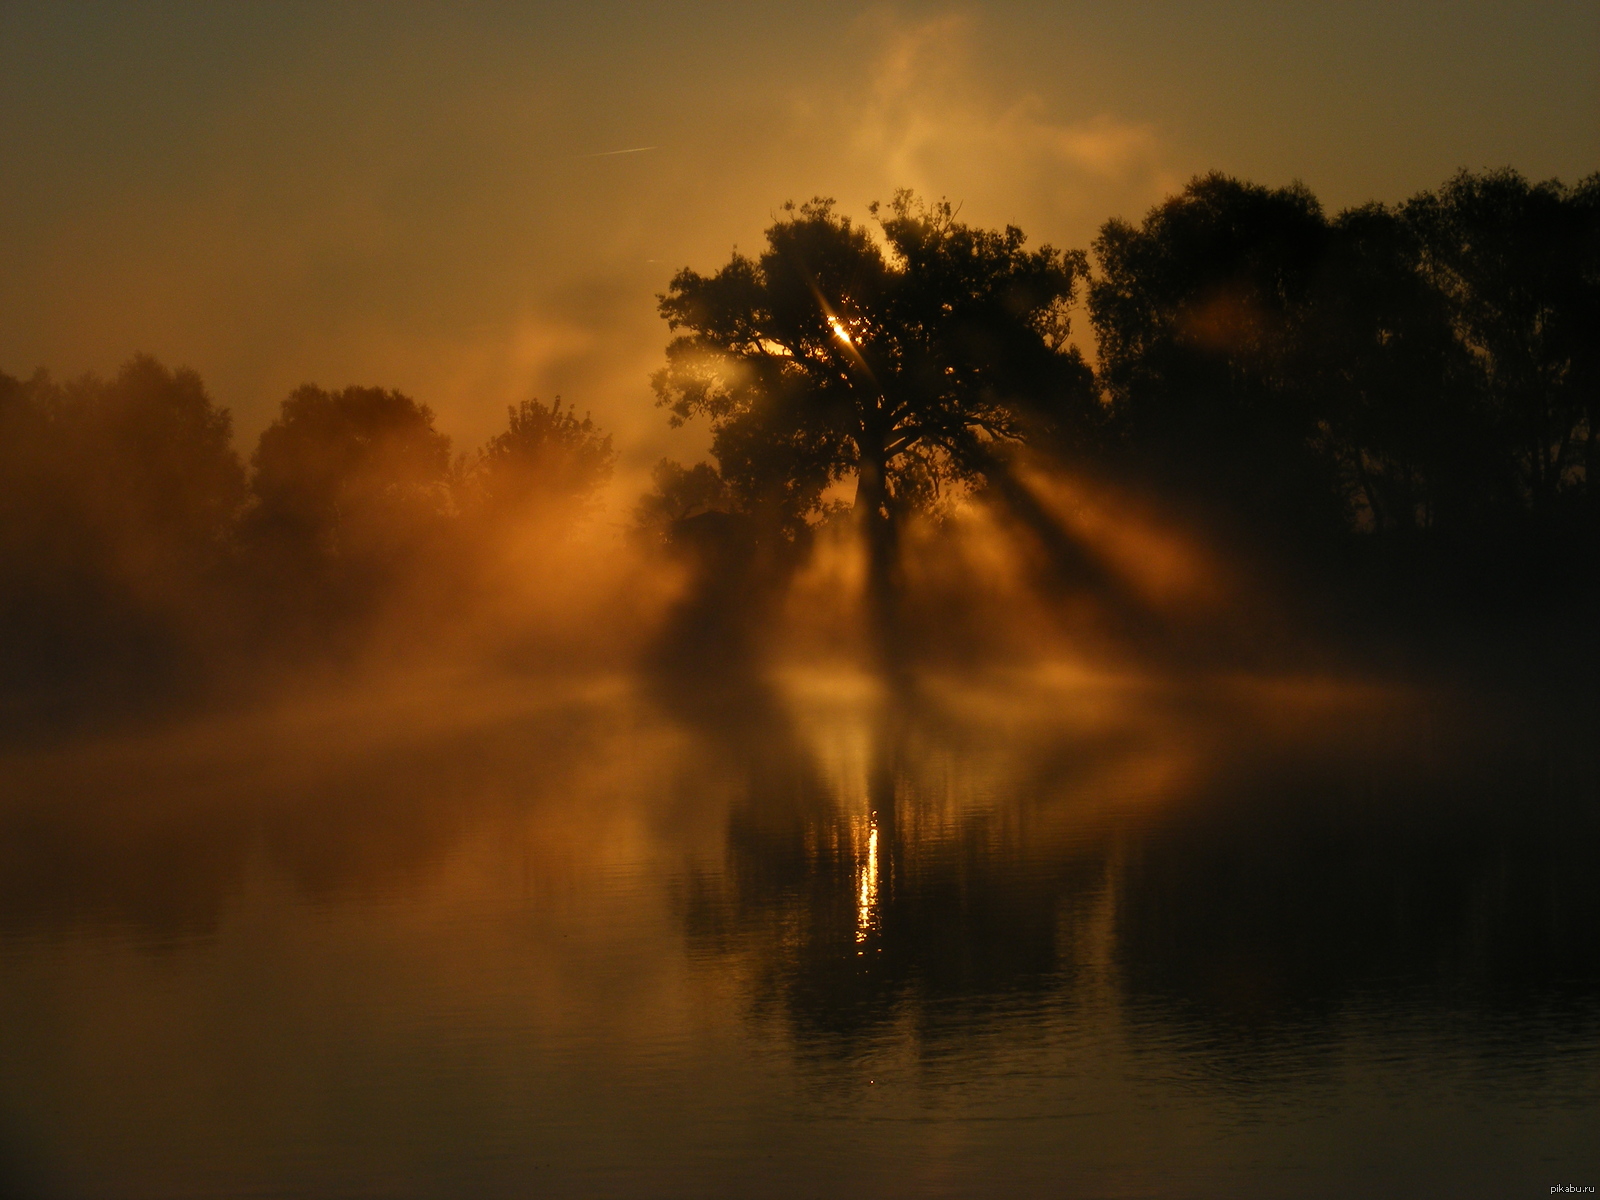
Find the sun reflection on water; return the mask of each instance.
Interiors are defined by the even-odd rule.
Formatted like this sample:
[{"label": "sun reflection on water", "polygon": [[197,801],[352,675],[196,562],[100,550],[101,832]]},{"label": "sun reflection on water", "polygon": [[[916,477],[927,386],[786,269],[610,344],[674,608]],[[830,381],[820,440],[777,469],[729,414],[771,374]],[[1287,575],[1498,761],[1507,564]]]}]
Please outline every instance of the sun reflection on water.
[{"label": "sun reflection on water", "polygon": [[877,923],[878,887],[878,830],[874,819],[868,817],[865,861],[861,869],[857,903],[857,916],[855,940],[858,945],[864,942]]}]

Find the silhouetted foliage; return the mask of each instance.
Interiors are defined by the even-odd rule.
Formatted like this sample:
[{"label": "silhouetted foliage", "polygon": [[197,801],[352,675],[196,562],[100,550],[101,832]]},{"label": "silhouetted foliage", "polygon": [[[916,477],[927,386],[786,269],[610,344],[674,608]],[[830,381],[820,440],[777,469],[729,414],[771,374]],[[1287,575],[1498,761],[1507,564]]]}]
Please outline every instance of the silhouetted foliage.
[{"label": "silhouetted foliage", "polygon": [[1477,365],[1483,414],[1510,478],[1481,481],[1511,488],[1507,501],[1536,516],[1549,516],[1584,493],[1596,462],[1596,406],[1600,404],[1600,190],[1600,175],[1570,190],[1553,181],[1534,185],[1509,169],[1477,176],[1463,172],[1438,192],[1421,194],[1401,207],[1404,219],[1417,231],[1424,248],[1423,272],[1448,303],[1456,334]]},{"label": "silhouetted foliage", "polygon": [[352,386],[333,393],[307,384],[284,401],[279,417],[264,431],[252,459],[251,488],[255,501],[243,532],[256,590],[279,616],[301,626],[346,622],[366,614],[407,567],[441,535],[450,511],[451,460],[449,439],[434,429],[432,411],[396,391]]},{"label": "silhouetted foliage", "polygon": [[[675,335],[653,387],[675,422],[707,417],[715,465],[660,462],[633,522],[646,539],[675,548],[697,573],[653,654],[684,680],[709,664],[733,679],[820,524],[847,508],[831,490],[854,481],[853,513],[865,531],[874,631],[891,658],[910,609],[897,608],[897,522],[973,489],[1010,512],[1012,530],[1039,543],[1041,588],[1132,614],[1117,636],[1165,647],[1159,625],[1031,491],[1010,450],[1024,445],[1182,504],[1309,585],[1326,609],[1421,632],[1493,620],[1583,669],[1600,578],[1600,504],[1592,484],[1600,447],[1600,174],[1571,187],[1505,172],[1467,173],[1399,205],[1368,204],[1329,217],[1303,186],[1271,189],[1214,174],[1198,178],[1139,222],[1109,221],[1094,244],[1100,272],[1090,281],[1086,253],[1027,248],[1020,230],[978,231],[902,192],[864,229],[821,200],[782,210],[758,258],[737,254],[713,275],[681,270],[658,302]],[[354,646],[386,611],[434,621],[487,578],[527,577],[529,560],[590,508],[616,460],[609,435],[559,402],[524,401],[475,458],[455,461],[427,406],[384,388],[296,389],[257,444],[247,478],[230,443],[231,423],[194,374],[139,356],[109,380],[0,379],[0,691],[12,709],[45,695],[64,706],[179,691],[241,654]],[[1100,360],[1096,377],[1068,341],[1067,311],[1084,282]]]},{"label": "silhouetted foliage", "polygon": [[640,499],[634,510],[634,528],[648,540],[669,543],[678,524],[706,513],[734,511],[735,503],[724,480],[716,469],[705,462],[687,468],[671,459],[662,459],[652,470],[652,490]]},{"label": "silhouetted foliage", "polygon": [[1045,247],[1028,252],[1021,230],[983,231],[958,222],[950,204],[922,205],[903,190],[886,209],[873,206],[883,240],[834,212],[831,199],[792,206],[766,232],[767,248],[757,260],[739,254],[712,276],[681,270],[660,300],[660,311],[677,334],[652,384],[676,424],[698,415],[711,419],[713,455],[734,507],[792,540],[827,511],[827,488],[854,476],[853,511],[868,545],[868,592],[878,647],[897,661],[897,524],[910,513],[937,510],[954,489],[984,484],[1001,451],[1032,436],[1086,433],[1098,416],[1089,368],[1068,341],[1068,310],[1087,267],[1084,254]]},{"label": "silhouetted foliage", "polygon": [[1196,180],[1181,194],[1153,210],[1140,228],[1120,221],[1107,222],[1094,246],[1103,274],[1090,285],[1089,304],[1101,356],[1100,377],[1109,399],[1114,436],[1133,448],[1167,481],[1221,497],[1253,521],[1292,521],[1297,529],[1328,518],[1334,491],[1313,446],[1318,416],[1314,396],[1301,387],[1296,371],[1298,342],[1311,317],[1316,280],[1331,237],[1317,200],[1303,187],[1271,190],[1213,174]]},{"label": "silhouetted foliage", "polygon": [[372,541],[385,542],[396,527],[441,512],[446,504],[450,452],[449,439],[434,429],[432,411],[398,392],[354,387],[331,393],[307,384],[285,400],[280,417],[263,433],[252,460],[251,489],[258,503],[252,521],[262,529],[291,534],[296,544],[334,558],[356,556],[373,550]]},{"label": "silhouetted foliage", "polygon": [[667,349],[668,363],[654,378],[655,391],[676,422],[703,415],[712,421],[714,457],[737,504],[779,512],[792,524],[819,512],[828,485],[854,475],[856,512],[872,527],[887,526],[897,514],[930,507],[947,488],[981,478],[980,451],[992,443],[1018,441],[1035,425],[1088,422],[1093,410],[1088,368],[1067,341],[1067,310],[1086,265],[1082,253],[1025,249],[1021,230],[982,231],[960,224],[949,205],[920,206],[904,191],[878,215],[883,242],[835,211],[827,199],[790,207],[766,232],[767,249],[757,260],[738,254],[714,276],[683,269],[661,299],[661,313],[679,335]]},{"label": "silhouetted foliage", "polygon": [[1308,328],[1300,371],[1310,382],[1319,428],[1312,447],[1332,467],[1345,518],[1354,529],[1411,536],[1440,524],[1458,525],[1468,520],[1477,495],[1464,471],[1481,436],[1473,391],[1473,363],[1456,336],[1447,303],[1420,271],[1422,244],[1414,229],[1396,213],[1377,204],[1342,213],[1334,223],[1315,293],[1315,319]]},{"label": "silhouetted foliage", "polygon": [[219,683],[249,662],[358,650],[379,616],[396,607],[412,624],[440,621],[480,577],[471,569],[520,518],[546,533],[570,525],[608,478],[615,458],[609,438],[588,418],[531,400],[511,409],[509,423],[466,468],[451,460],[449,439],[435,429],[432,411],[398,392],[375,388],[298,388],[260,438],[247,476],[231,446],[230,415],[212,404],[196,374],[139,356],[108,382],[89,377],[63,386],[42,373],[27,381],[0,376],[0,699],[20,711],[90,712]]},{"label": "silhouetted foliage", "polygon": [[1282,558],[1348,563],[1354,551],[1391,584],[1402,581],[1428,611],[1489,606],[1500,613],[1593,600],[1598,524],[1593,491],[1600,304],[1600,175],[1571,188],[1502,171],[1460,176],[1395,208],[1372,203],[1327,220],[1311,194],[1298,186],[1274,191],[1214,174],[1197,179],[1137,225],[1110,221],[1094,246],[1104,274],[1091,284],[1089,304],[1100,348],[1111,466],[1208,508]]}]

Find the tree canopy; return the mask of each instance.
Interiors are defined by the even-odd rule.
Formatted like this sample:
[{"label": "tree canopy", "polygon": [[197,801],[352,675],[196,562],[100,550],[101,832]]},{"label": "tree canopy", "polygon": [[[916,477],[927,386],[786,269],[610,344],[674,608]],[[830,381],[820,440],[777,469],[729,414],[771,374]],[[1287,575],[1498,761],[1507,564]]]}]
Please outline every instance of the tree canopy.
[{"label": "tree canopy", "polygon": [[[1323,605],[1429,630],[1450,612],[1548,632],[1553,655],[1593,664],[1593,606],[1600,589],[1600,175],[1570,186],[1503,171],[1462,174],[1401,204],[1370,204],[1329,215],[1303,186],[1270,188],[1215,174],[1199,177],[1138,221],[1108,221],[1088,255],[1028,245],[1019,229],[973,229],[947,204],[923,205],[903,191],[860,226],[822,199],[780,211],[756,256],[737,253],[712,274],[680,270],[658,302],[674,333],[654,389],[675,422],[706,418],[716,465],[658,465],[635,524],[696,563],[701,585],[663,633],[720,670],[747,644],[804,551],[806,532],[849,493],[867,537],[869,599],[887,657],[916,610],[897,603],[895,523],[965,488],[984,488],[1038,554],[1041,588],[1099,596],[1106,611],[1137,610],[1095,551],[1006,464],[1010,446],[1071,450],[1072,466],[1204,517]],[[530,577],[526,557],[553,551],[613,470],[610,436],[560,402],[523,401],[477,455],[456,459],[427,406],[383,387],[297,388],[257,442],[247,475],[233,446],[231,421],[194,374],[139,355],[110,379],[0,378],[0,712],[27,695],[141,695],[189,662],[224,663],[230,654],[357,649],[379,628],[405,640],[485,587]],[[1093,373],[1069,341],[1068,311],[1085,287],[1100,360]],[[1156,625],[1130,622],[1130,641]]]},{"label": "tree canopy", "polygon": [[25,382],[0,374],[0,706],[14,690],[70,688],[93,676],[156,680],[173,667],[215,599],[211,586],[245,500],[244,472],[232,447],[230,414],[215,406],[195,371],[168,369],[141,354],[108,380],[87,376],[63,385],[41,372]]},{"label": "tree canopy", "polygon": [[389,555],[412,528],[438,513],[446,503],[450,463],[450,439],[434,429],[432,411],[398,391],[352,386],[335,392],[309,385],[297,389],[283,404],[280,416],[264,431],[253,456],[251,486],[257,502],[252,517],[255,527],[300,551],[345,560]]},{"label": "tree canopy", "polygon": [[1253,515],[1295,513],[1325,504],[1330,491],[1311,443],[1316,426],[1315,405],[1296,375],[1298,353],[1330,235],[1318,201],[1303,187],[1271,189],[1213,174],[1195,180],[1181,193],[1151,211],[1141,226],[1118,220],[1107,222],[1093,246],[1102,271],[1090,288],[1089,300],[1115,439],[1138,450],[1164,478],[1177,485],[1223,493],[1245,505]]},{"label": "tree canopy", "polygon": [[1102,272],[1090,288],[1089,305],[1099,345],[1111,443],[1169,489],[1222,502],[1246,527],[1318,542],[1359,531],[1410,536],[1432,530],[1463,549],[1572,521],[1592,506],[1600,387],[1600,176],[1570,187],[1501,171],[1459,176],[1396,207],[1372,203],[1328,218],[1303,186],[1270,189],[1211,173],[1149,212],[1142,224],[1108,221],[1094,247]]},{"label": "tree canopy", "polygon": [[1547,516],[1579,497],[1600,463],[1600,174],[1569,188],[1554,181],[1533,184],[1513,170],[1477,174],[1462,172],[1436,192],[1420,194],[1401,207],[1400,216],[1418,233],[1425,276],[1446,302],[1457,337],[1475,365],[1485,436],[1506,451],[1503,482],[1522,507]]},{"label": "tree canopy", "polygon": [[1069,341],[1068,309],[1087,270],[1085,255],[1044,246],[1030,251],[1019,229],[979,230],[960,222],[949,203],[924,205],[902,190],[888,206],[872,206],[881,237],[835,212],[831,199],[787,206],[765,233],[766,249],[756,258],[737,253],[713,275],[682,269],[660,299],[660,310],[676,335],[652,384],[676,423],[701,415],[711,421],[714,455],[734,499],[745,507],[778,513],[791,524],[818,513],[829,485],[855,476],[854,510],[873,528],[887,527],[898,514],[935,505],[949,487],[979,481],[993,448],[1044,430],[1057,432],[1090,423],[1096,411],[1090,371]]}]

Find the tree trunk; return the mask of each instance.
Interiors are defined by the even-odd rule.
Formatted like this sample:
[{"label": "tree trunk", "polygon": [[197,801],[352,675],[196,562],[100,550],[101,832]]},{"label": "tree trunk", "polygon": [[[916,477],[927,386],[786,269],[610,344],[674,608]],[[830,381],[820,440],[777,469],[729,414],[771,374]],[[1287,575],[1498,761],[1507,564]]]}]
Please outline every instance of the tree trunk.
[{"label": "tree trunk", "polygon": [[887,486],[887,463],[882,447],[869,443],[858,448],[858,483],[853,509],[861,533],[866,559],[866,599],[869,637],[880,666],[897,674],[904,662],[904,648],[898,610],[898,583],[896,533]]}]

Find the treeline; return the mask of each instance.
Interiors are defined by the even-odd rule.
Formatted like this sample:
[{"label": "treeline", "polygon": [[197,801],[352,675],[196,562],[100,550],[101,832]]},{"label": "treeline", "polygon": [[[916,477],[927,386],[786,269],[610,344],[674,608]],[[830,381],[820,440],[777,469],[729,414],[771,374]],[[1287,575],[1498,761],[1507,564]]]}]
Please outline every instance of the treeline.
[{"label": "treeline", "polygon": [[233,447],[230,415],[214,403],[196,374],[138,356],[112,378],[59,383],[42,373],[26,381],[0,375],[0,689],[9,706],[94,708],[168,697],[216,682],[217,674],[250,665],[354,651],[384,608],[403,599],[417,611],[446,609],[477,581],[495,547],[533,525],[546,532],[571,523],[610,475],[614,457],[609,437],[570,410],[530,400],[511,410],[509,426],[473,455],[455,455],[428,408],[397,392],[357,386],[334,392],[307,385],[292,393],[245,463]]},{"label": "treeline", "polygon": [[1370,204],[1329,216],[1303,186],[1272,190],[1213,175],[1196,180],[1140,223],[1108,222],[1093,247],[1101,271],[1089,286],[1088,305],[1099,348],[1103,421],[1088,452],[1208,503],[1278,549],[1365,563],[1365,579],[1400,574],[1432,603],[1550,602],[1553,593],[1580,587],[1593,600],[1600,505],[1594,486],[1600,450],[1600,175],[1571,188],[1504,171],[1458,177],[1397,206]]},{"label": "treeline", "polygon": [[[1027,248],[1020,230],[980,231],[958,222],[950,204],[922,205],[906,193],[880,211],[876,235],[836,214],[827,199],[785,210],[756,258],[738,254],[715,274],[681,271],[660,304],[677,335],[655,388],[675,420],[709,419],[717,469],[663,463],[640,517],[658,521],[723,510],[795,535],[827,516],[830,485],[855,477],[854,511],[875,545],[879,591],[893,593],[896,526],[964,491],[984,493],[1038,528],[1042,517],[1016,476],[1019,462],[1044,460],[1156,495],[1206,533],[1271,566],[1330,613],[1425,622],[1563,616],[1587,626],[1596,597],[1600,505],[1595,486],[1600,427],[1600,174],[1571,187],[1506,171],[1467,173],[1398,205],[1370,204],[1329,215],[1304,186],[1271,189],[1214,174],[1198,178],[1136,223],[1108,221],[1089,252]],[[1093,367],[1069,340],[1071,314],[1085,304],[1098,352]],[[1045,531],[1063,558],[1075,556],[1059,531]]]},{"label": "treeline", "polygon": [[[736,255],[716,273],[678,272],[659,304],[674,336],[653,386],[673,421],[708,420],[713,463],[662,463],[634,518],[647,539],[692,550],[706,574],[753,576],[704,583],[684,645],[729,641],[714,611],[757,604],[821,522],[849,516],[865,534],[876,632],[893,638],[900,527],[966,493],[992,500],[1075,565],[1061,579],[1092,579],[1092,551],[1075,550],[1026,490],[1027,471],[1042,463],[1145,491],[1301,583],[1301,594],[1402,630],[1469,622],[1547,628],[1594,645],[1600,506],[1595,490],[1600,414],[1600,175],[1570,187],[1503,172],[1463,175],[1397,206],[1371,204],[1329,216],[1305,187],[1271,189],[1215,175],[1199,178],[1137,223],[1107,222],[1089,252],[1029,247],[1019,229],[978,230],[904,192],[875,213],[877,229],[851,223],[823,199],[783,210],[758,256]],[[234,451],[230,420],[194,374],[139,357],[110,380],[0,379],[0,695],[8,709],[84,706],[178,692],[245,664],[354,653],[387,611],[404,613],[397,637],[426,640],[431,622],[473,601],[509,541],[560,537],[611,474],[610,437],[560,404],[521,403],[504,430],[473,455],[455,455],[426,405],[382,388],[297,389],[245,461]],[[1093,364],[1072,344],[1070,317],[1085,304],[1098,350]]]}]

